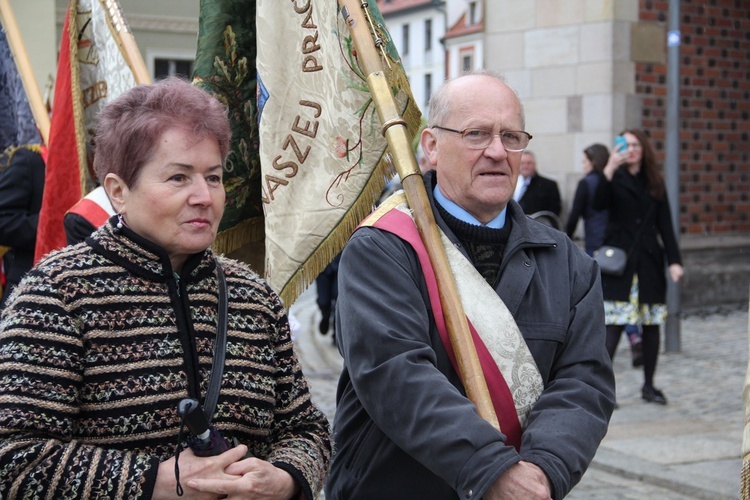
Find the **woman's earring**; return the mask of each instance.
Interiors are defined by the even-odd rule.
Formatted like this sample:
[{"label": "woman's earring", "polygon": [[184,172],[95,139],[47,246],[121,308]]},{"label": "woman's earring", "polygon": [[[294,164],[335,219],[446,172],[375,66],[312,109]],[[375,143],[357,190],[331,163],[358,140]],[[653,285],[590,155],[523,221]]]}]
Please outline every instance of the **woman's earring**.
[{"label": "woman's earring", "polygon": [[123,218],[122,214],[117,214],[117,223],[114,230],[112,231],[116,234],[119,234],[121,231],[123,227]]}]

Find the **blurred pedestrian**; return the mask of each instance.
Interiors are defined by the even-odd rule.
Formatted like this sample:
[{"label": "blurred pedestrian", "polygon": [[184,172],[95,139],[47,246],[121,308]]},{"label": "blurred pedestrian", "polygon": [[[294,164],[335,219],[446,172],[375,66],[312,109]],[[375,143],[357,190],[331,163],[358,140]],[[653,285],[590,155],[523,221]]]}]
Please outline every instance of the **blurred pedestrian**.
[{"label": "blurred pedestrian", "polygon": [[608,218],[608,209],[598,210],[594,207],[594,195],[598,186],[604,180],[603,170],[609,159],[609,151],[607,147],[601,144],[592,144],[583,150],[582,165],[584,176],[578,183],[566,226],[566,232],[572,240],[579,220],[582,217],[584,221],[584,247],[587,254],[591,256],[603,243],[606,233]]},{"label": "blurred pedestrian", "polygon": [[316,301],[321,314],[321,319],[319,323],[319,330],[321,334],[327,334],[330,329],[334,338],[336,334],[334,316],[336,302],[338,295],[338,272],[340,255],[339,253],[316,278],[317,297]]},{"label": "blurred pedestrian", "polygon": [[[528,150],[523,152],[520,167],[520,173],[513,197],[519,204],[525,213],[530,216],[543,212],[549,212],[559,218],[561,211],[561,199],[559,189],[556,181],[543,176],[538,173],[535,154]],[[562,229],[559,225],[556,229]]]},{"label": "blurred pedestrian", "polygon": [[601,182],[595,197],[595,209],[609,209],[609,220],[604,244],[630,250],[623,276],[602,274],[602,284],[605,302],[605,319],[607,326],[607,349],[613,358],[623,330],[627,324],[641,325],[644,379],[641,395],[645,401],[666,405],[667,399],[663,392],[653,385],[660,346],[660,327],[667,319],[665,270],[672,281],[677,282],[683,275],[680,253],[672,222],[665,186],[653,148],[646,134],[642,130],[630,129],[622,132],[626,142],[626,149],[612,152],[603,172],[607,182]]},{"label": "blurred pedestrian", "polygon": [[88,237],[97,229],[105,224],[110,217],[115,214],[114,209],[103,186],[99,186],[94,189],[68,210],[63,219],[63,224],[66,236],[66,241],[68,245],[76,244],[84,241]]},{"label": "blurred pedestrian", "polygon": [[[595,209],[594,204],[594,196],[598,187],[601,182],[606,182],[603,171],[609,160],[610,153],[607,147],[601,144],[592,144],[583,151],[582,166],[585,176],[579,181],[572,206],[566,226],[566,232],[569,237],[573,238],[579,218],[584,218],[584,245],[586,253],[590,255],[602,245],[605,239],[609,215],[608,209]],[[635,325],[626,325],[625,332],[628,338],[631,350],[631,360],[634,367],[643,366],[643,360],[640,329]]]},{"label": "blurred pedestrian", "polygon": [[9,163],[0,172],[0,245],[10,247],[3,257],[3,266],[6,277],[6,283],[0,302],[1,311],[13,290],[33,265],[37,228],[44,190],[45,166],[41,153],[41,148],[37,145],[28,145],[14,149],[9,156]]}]

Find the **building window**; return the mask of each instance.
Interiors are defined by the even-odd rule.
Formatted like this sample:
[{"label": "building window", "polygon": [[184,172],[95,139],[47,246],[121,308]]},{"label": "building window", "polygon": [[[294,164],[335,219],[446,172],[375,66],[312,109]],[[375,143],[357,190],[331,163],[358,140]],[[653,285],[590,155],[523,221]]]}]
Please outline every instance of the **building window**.
[{"label": "building window", "polygon": [[462,57],[462,72],[465,73],[472,71],[473,67],[473,54],[469,53],[467,54],[463,54]]},{"label": "building window", "polygon": [[427,108],[432,91],[432,76],[430,73],[426,73],[424,79],[424,100],[425,98],[424,106],[425,110]]},{"label": "building window", "polygon": [[473,1],[469,3],[469,15],[468,17],[469,21],[468,25],[473,25],[477,24],[478,20],[477,19],[477,1]]},{"label": "building window", "polygon": [[432,47],[432,19],[425,19],[425,38],[424,43],[425,47],[425,51],[430,51]]},{"label": "building window", "polygon": [[409,24],[403,24],[402,27],[403,48],[402,53],[404,56],[409,54]]},{"label": "building window", "polygon": [[169,76],[181,76],[190,79],[192,76],[194,64],[194,60],[190,59],[164,58],[154,58],[154,79],[157,80],[163,79]]}]

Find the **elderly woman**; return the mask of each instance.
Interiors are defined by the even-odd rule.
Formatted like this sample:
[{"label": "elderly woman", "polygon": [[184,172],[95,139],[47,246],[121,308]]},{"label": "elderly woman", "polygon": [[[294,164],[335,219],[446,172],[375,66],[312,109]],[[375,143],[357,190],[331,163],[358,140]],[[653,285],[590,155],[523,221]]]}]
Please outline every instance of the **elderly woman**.
[{"label": "elderly woman", "polygon": [[[221,175],[229,147],[230,131],[224,107],[208,94],[181,80],[171,79],[135,88],[110,103],[100,114],[94,167],[118,214],[84,242],[47,256],[27,275],[9,301],[0,324],[0,498],[173,498],[179,491],[186,498],[312,498],[322,486],[330,461],[330,431],[325,416],[314,406],[291,343],[287,319],[278,297],[255,273],[241,263],[212,254],[211,249],[226,201]],[[218,456],[202,457],[183,447],[186,434],[177,406],[187,397],[211,407],[206,394],[223,366],[217,403],[207,416],[225,439],[235,444]],[[222,308],[220,275],[225,275],[226,309]],[[223,365],[211,366],[223,346],[226,353]],[[225,322],[226,340],[220,341],[221,322]]]}]

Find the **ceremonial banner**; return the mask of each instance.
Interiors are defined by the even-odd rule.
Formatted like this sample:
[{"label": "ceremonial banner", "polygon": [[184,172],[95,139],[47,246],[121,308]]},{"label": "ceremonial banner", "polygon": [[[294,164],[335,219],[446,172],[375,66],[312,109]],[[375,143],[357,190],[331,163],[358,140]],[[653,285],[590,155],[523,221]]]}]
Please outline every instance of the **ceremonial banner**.
[{"label": "ceremonial banner", "polygon": [[[341,250],[354,229],[371,210],[385,183],[389,161],[379,119],[358,61],[347,26],[333,0],[258,0],[258,98],[260,118],[261,194],[265,215],[265,274],[269,283],[281,296],[287,307]],[[387,54],[389,81],[413,137],[420,125],[420,113],[415,104],[396,50],[391,41],[374,0],[368,1]]]},{"label": "ceremonial banner", "polygon": [[93,138],[98,113],[105,104],[137,84],[133,72],[125,61],[111,27],[112,21],[107,15],[116,14],[120,26],[124,25],[117,3],[113,0],[70,0],[63,30],[57,68],[43,202],[40,214],[35,253],[36,261],[50,251],[66,246],[66,241],[62,222],[65,212],[97,185],[93,169]]},{"label": "ceremonial banner", "polygon": [[260,197],[260,161],[258,151],[258,128],[256,106],[256,0],[201,0],[197,53],[193,78],[193,84],[206,90],[227,105],[232,131],[232,144],[224,172],[224,184],[226,192],[225,211],[213,249],[218,253],[232,252],[250,242],[263,242],[263,215]]},{"label": "ceremonial banner", "polygon": [[21,78],[18,71],[4,30],[0,30],[0,168],[4,167],[8,160],[6,149],[28,144],[41,144],[41,137],[35,126],[35,122],[25,91]]}]

